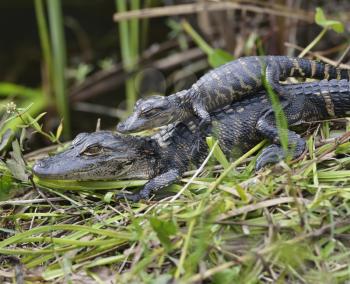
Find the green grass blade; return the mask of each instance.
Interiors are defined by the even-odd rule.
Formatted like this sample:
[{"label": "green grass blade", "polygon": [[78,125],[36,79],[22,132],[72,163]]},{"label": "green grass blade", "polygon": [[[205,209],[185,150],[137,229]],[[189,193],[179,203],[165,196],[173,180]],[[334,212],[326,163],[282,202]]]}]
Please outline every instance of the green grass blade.
[{"label": "green grass blade", "polygon": [[[35,12],[36,16],[39,35],[41,47],[43,54],[46,69],[49,86],[49,87],[51,91],[52,85],[52,56],[50,44],[49,39],[48,26],[45,17],[45,13],[44,9],[43,0],[35,0]],[[48,96],[51,96],[51,92],[49,92]]]},{"label": "green grass blade", "polygon": [[135,187],[144,185],[147,182],[144,180],[137,180],[115,181],[77,181],[71,180],[73,181],[65,180],[49,180],[39,179],[38,177],[34,177],[34,180],[37,185],[46,187],[54,189],[69,190],[88,190],[95,189],[93,190],[114,189],[120,189],[130,187]]},{"label": "green grass blade", "polygon": [[[135,19],[130,22],[126,21],[120,21],[118,25],[119,30],[120,44],[123,66],[127,72],[131,72],[135,67],[137,60],[138,55],[139,37],[139,26],[138,21],[139,20]],[[137,98],[137,94],[135,88],[135,82],[134,77],[131,77],[126,80],[126,104],[127,110],[130,114],[133,108]],[[119,13],[126,12],[127,10],[127,2],[123,0],[116,0],[116,8]],[[140,6],[139,0],[132,0],[132,5],[135,9]]]},{"label": "green grass blade", "polygon": [[[226,169],[230,166],[230,163],[228,161],[226,157],[219,146],[220,145],[216,145],[215,150],[214,148],[213,154],[214,156],[221,165]],[[215,144],[215,140],[211,137],[207,137],[206,140],[206,141],[208,145],[210,150],[212,150]]]},{"label": "green grass blade", "polygon": [[49,16],[51,36],[52,49],[53,57],[53,77],[55,94],[59,112],[63,118],[64,124],[64,128],[63,132],[66,139],[70,138],[70,120],[68,99],[66,93],[66,82],[65,78],[66,58],[66,49],[64,31],[62,9],[61,5],[61,1],[57,0],[47,0]]}]

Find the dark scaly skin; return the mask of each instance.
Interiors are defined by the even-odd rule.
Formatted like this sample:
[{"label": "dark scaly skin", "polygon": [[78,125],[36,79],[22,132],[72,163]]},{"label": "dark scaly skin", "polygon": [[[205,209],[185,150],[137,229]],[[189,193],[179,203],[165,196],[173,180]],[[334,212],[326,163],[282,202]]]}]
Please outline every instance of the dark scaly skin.
[{"label": "dark scaly skin", "polygon": [[296,58],[284,56],[254,56],[240,58],[210,71],[200,78],[190,89],[182,91],[166,97],[158,96],[153,96],[145,99],[141,99],[136,103],[133,114],[123,122],[118,124],[117,130],[122,133],[129,133],[157,127],[178,121],[184,121],[195,115],[201,119],[201,125],[208,126],[211,119],[209,113],[246,97],[263,89],[263,80],[265,70],[266,72],[266,80],[276,94],[286,97],[293,96],[289,89],[279,83],[280,80],[284,80],[289,77],[296,77],[320,79],[349,79],[350,75],[350,70],[336,68],[330,65],[307,59]]},{"label": "dark scaly skin", "polygon": [[[191,161],[197,166],[204,160],[208,153],[208,149],[205,140],[206,135],[212,135],[218,139],[220,147],[227,156],[241,155],[263,139],[268,138],[272,144],[265,148],[257,160],[256,166],[257,170],[270,163],[275,163],[283,159],[285,155],[280,143],[270,104],[264,90],[258,94],[252,96],[211,113],[212,125],[206,129],[206,134],[200,137],[199,150],[192,152],[193,141],[197,139],[196,130],[200,122],[198,118],[168,126],[152,137],[143,137],[122,135],[107,131],[78,135],[70,149],[64,152],[40,161],[33,168],[33,173],[42,178],[55,179],[97,180],[98,179],[145,178],[150,180],[139,193],[131,195],[125,197],[134,201],[148,198],[152,192],[159,190],[177,181],[188,168]],[[288,85],[288,90],[295,94],[293,100],[287,99],[282,100],[289,125],[292,125],[338,117],[346,117],[350,112],[350,82],[346,80],[333,80],[310,83]],[[300,156],[305,148],[305,141],[293,131],[287,130],[289,139],[289,147],[293,150],[292,154],[293,158]],[[303,103],[301,111],[295,107],[301,99]]]}]

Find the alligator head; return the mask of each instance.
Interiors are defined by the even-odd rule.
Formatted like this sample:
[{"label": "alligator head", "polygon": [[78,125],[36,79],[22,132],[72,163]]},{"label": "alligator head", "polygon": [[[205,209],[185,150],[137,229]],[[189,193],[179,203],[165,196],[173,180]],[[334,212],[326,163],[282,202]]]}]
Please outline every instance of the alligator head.
[{"label": "alligator head", "polygon": [[181,96],[188,92],[185,90],[172,95],[166,97],[157,95],[148,97],[144,99],[139,99],[136,103],[132,115],[128,117],[125,121],[121,122],[117,125],[117,131],[124,133],[128,133],[140,131],[153,128],[158,127],[169,124],[182,119],[184,114],[184,109],[182,104]]},{"label": "alligator head", "polygon": [[33,173],[40,178],[59,180],[65,179],[70,180],[103,180],[114,179],[149,178],[156,163],[156,149],[150,139],[116,134],[110,131],[101,131],[92,133],[81,133],[73,140],[71,145],[67,150],[55,155],[41,160],[36,163],[33,168]]}]

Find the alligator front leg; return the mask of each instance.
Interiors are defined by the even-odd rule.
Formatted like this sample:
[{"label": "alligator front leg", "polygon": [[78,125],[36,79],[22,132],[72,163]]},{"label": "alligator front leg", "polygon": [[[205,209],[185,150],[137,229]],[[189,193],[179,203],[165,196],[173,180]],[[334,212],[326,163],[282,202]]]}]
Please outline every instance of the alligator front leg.
[{"label": "alligator front leg", "polygon": [[196,115],[200,120],[199,124],[198,125],[198,131],[195,133],[194,138],[194,145],[191,150],[191,156],[193,156],[196,151],[199,151],[201,138],[206,136],[206,131],[210,125],[211,123],[211,119],[210,115],[203,104],[201,103],[194,103],[193,106],[193,110]]},{"label": "alligator front leg", "polygon": [[208,112],[203,104],[204,103],[200,103],[194,102],[193,106],[193,110],[196,115],[200,118],[199,129],[201,130],[205,130],[209,126],[211,122],[211,118],[209,112]]},{"label": "alligator front leg", "polygon": [[135,202],[137,202],[142,199],[149,199],[151,193],[159,190],[162,189],[167,186],[172,184],[180,179],[181,176],[178,169],[172,169],[148,181],[143,188],[138,193],[132,194],[118,194],[117,197],[119,199],[126,199]]},{"label": "alligator front leg", "polygon": [[282,74],[282,67],[276,62],[272,63],[270,63],[266,66],[266,70],[265,75],[267,84],[272,88],[273,92],[279,96],[287,97],[289,93],[287,89],[283,87],[284,86],[280,84],[280,78],[282,78],[285,76]]},{"label": "alligator front leg", "polygon": [[[263,150],[261,154],[258,158],[256,164],[256,170],[260,169],[268,164],[276,163],[284,159],[287,155],[282,147],[279,135],[278,130],[273,121],[273,120],[264,117],[258,120],[257,127],[258,131],[265,137],[269,139],[273,144],[267,147]],[[288,141],[288,149],[293,159],[298,157],[302,154],[305,149],[305,140],[300,137],[299,135],[292,131],[285,129],[287,133]]]}]

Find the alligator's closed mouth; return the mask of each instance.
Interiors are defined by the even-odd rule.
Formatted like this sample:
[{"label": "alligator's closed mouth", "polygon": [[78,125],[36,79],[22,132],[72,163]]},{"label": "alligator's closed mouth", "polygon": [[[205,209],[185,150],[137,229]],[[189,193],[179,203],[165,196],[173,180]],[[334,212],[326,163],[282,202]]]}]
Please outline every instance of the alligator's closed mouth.
[{"label": "alligator's closed mouth", "polygon": [[[50,170],[46,167],[42,167],[40,164],[40,160],[38,163],[33,166],[32,170],[35,175],[40,178],[45,179],[74,179],[78,180],[79,176],[83,174],[87,174],[92,170],[96,169],[98,167],[94,166],[83,170],[77,170],[73,172],[58,173],[50,172]],[[92,176],[91,180],[95,179]]]}]

